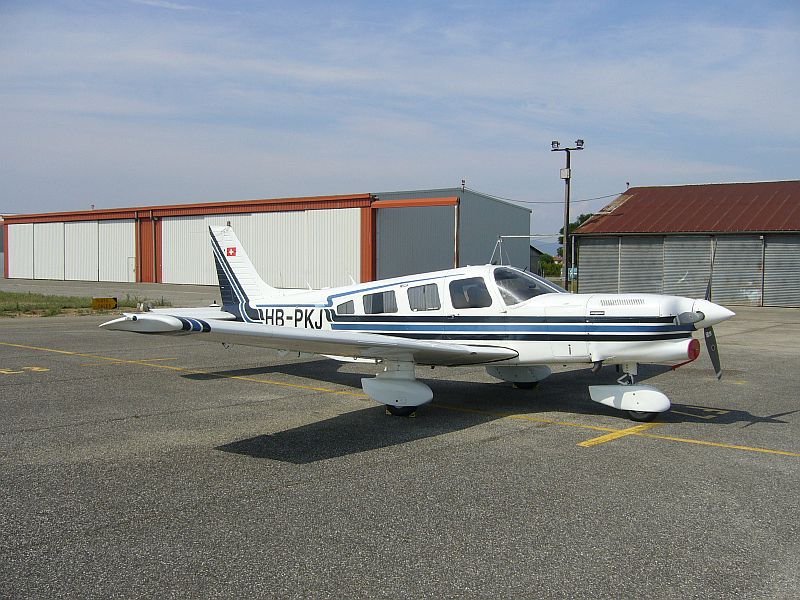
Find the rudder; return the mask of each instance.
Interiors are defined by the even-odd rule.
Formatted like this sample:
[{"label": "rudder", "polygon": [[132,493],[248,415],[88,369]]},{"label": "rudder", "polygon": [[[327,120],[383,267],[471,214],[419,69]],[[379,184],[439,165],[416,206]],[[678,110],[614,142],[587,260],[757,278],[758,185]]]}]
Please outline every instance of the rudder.
[{"label": "rudder", "polygon": [[211,225],[209,229],[220,289],[223,308],[245,321],[259,321],[258,313],[253,306],[254,302],[262,301],[281,294],[278,290],[266,284],[257,273],[244,248],[230,226],[216,227]]}]

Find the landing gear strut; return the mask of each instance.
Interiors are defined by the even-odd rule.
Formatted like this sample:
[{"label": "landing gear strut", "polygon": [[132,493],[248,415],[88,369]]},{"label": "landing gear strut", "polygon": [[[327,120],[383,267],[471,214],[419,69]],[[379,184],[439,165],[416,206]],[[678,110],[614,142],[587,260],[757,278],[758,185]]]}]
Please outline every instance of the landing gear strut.
[{"label": "landing gear strut", "polygon": [[[616,380],[621,386],[634,386],[634,378],[638,373],[638,363],[627,363],[622,365],[623,375]],[[652,422],[659,413],[648,411],[627,410],[626,412],[631,420],[638,422]]]}]

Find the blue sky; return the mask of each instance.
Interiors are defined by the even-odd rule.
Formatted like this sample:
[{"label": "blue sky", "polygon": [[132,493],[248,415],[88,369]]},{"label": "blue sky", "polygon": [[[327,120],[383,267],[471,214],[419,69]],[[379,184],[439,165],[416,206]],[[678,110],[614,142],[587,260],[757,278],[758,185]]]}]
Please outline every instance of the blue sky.
[{"label": "blue sky", "polygon": [[[555,232],[561,225],[563,186],[558,173],[565,156],[549,152],[550,140],[586,139],[586,150],[573,156],[573,200],[621,192],[625,186],[800,178],[800,5],[796,2],[382,2],[223,2],[142,0],[19,2],[2,0],[0,14],[0,212],[33,212],[168,203],[363,192],[457,186],[463,177],[470,188],[513,199],[554,204],[532,204],[534,232]],[[599,209],[608,199],[574,204],[574,215]]]}]

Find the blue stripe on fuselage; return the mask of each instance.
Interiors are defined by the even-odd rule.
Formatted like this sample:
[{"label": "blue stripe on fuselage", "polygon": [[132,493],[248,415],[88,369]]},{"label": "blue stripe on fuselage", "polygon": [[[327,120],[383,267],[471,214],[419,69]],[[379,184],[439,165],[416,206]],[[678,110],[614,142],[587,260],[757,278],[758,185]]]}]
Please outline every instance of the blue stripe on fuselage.
[{"label": "blue stripe on fuselage", "polygon": [[533,325],[519,324],[505,324],[498,323],[483,325],[451,325],[444,323],[438,324],[383,324],[361,323],[331,323],[332,329],[337,330],[361,331],[374,333],[385,332],[453,332],[498,333],[521,332],[541,332],[552,333],[556,332],[585,333],[648,333],[691,332],[694,328],[690,325],[680,325],[666,324],[662,326],[644,325],[607,325],[585,324],[580,325],[542,324]]}]

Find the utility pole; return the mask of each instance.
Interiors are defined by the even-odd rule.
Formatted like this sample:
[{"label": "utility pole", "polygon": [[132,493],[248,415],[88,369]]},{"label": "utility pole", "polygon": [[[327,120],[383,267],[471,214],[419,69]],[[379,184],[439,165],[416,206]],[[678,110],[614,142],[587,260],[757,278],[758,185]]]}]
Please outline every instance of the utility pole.
[{"label": "utility pole", "polygon": [[566,153],[566,167],[560,171],[560,176],[565,182],[565,197],[563,238],[562,251],[562,263],[564,267],[564,289],[570,292],[569,277],[571,265],[570,254],[570,236],[569,232],[570,194],[571,168],[571,151],[575,151],[582,150],[584,146],[584,139],[577,139],[574,147],[560,147],[560,142],[555,140],[551,142],[551,151],[562,151]]}]

